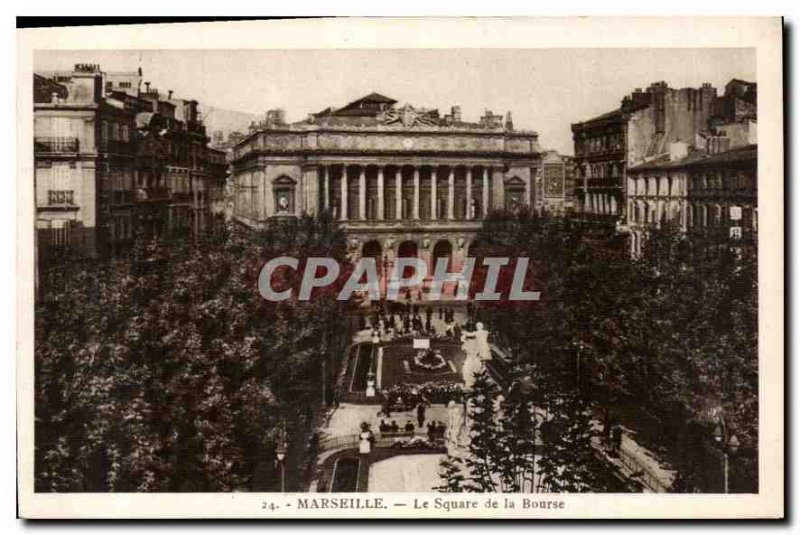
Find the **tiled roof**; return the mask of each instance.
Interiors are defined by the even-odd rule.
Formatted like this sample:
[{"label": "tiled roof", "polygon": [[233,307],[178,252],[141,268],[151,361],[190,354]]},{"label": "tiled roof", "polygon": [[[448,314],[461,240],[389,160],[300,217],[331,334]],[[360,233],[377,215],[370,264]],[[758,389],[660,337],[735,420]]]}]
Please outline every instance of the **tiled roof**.
[{"label": "tiled roof", "polygon": [[380,102],[392,104],[398,102],[395,100],[375,92],[371,93],[354,101],[354,102],[367,101]]},{"label": "tiled roof", "polygon": [[661,156],[655,159],[629,168],[627,172],[635,172],[662,169],[674,169],[684,167],[690,165],[713,165],[733,162],[753,160],[757,160],[757,145],[749,145],[710,155],[706,155],[702,152],[697,152],[679,160],[670,160],[668,155]]},{"label": "tiled roof", "polygon": [[611,111],[584,121],[578,122],[580,123],[575,123],[576,125],[585,124],[596,122],[599,122],[618,117],[621,118],[622,114],[621,110],[618,109]]},{"label": "tiled roof", "polygon": [[757,160],[757,144],[752,144],[712,155],[698,162],[699,165],[712,165],[721,163],[736,162],[740,161]]}]

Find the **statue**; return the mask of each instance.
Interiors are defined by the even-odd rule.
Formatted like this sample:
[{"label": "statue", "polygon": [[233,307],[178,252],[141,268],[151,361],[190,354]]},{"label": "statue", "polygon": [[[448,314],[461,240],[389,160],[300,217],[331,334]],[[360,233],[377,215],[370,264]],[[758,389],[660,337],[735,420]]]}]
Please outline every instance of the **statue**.
[{"label": "statue", "polygon": [[489,332],[485,330],[482,322],[478,322],[476,325],[475,340],[476,338],[477,354],[478,358],[482,361],[486,361],[491,360],[491,353],[488,338]]},{"label": "statue", "polygon": [[474,384],[475,376],[483,371],[485,361],[491,360],[491,353],[488,341],[488,332],[484,328],[483,323],[479,322],[476,325],[476,332],[465,333],[461,338],[462,344],[462,349],[466,352],[466,357],[462,366],[462,375],[465,390],[471,390]]},{"label": "statue", "polygon": [[365,422],[361,424],[361,432],[359,435],[359,454],[370,454],[372,445],[372,440],[373,436],[368,424]]},{"label": "statue", "polygon": [[284,212],[288,211],[289,207],[289,201],[288,197],[284,194],[281,194],[278,199],[279,211]]},{"label": "statue", "polygon": [[378,114],[377,118],[380,123],[388,125],[399,123],[406,128],[420,125],[425,126],[436,126],[438,121],[431,111],[424,108],[416,109],[412,106],[407,104],[399,108],[390,108]]},{"label": "statue", "polygon": [[452,400],[447,404],[448,419],[445,437],[447,446],[448,454],[455,456],[462,456],[463,452],[467,445],[467,435],[464,406]]},{"label": "statue", "polygon": [[464,384],[464,390],[472,390],[475,380],[475,375],[480,374],[483,370],[484,366],[482,361],[474,350],[474,345],[471,351],[467,351],[467,355],[462,366],[462,377]]}]

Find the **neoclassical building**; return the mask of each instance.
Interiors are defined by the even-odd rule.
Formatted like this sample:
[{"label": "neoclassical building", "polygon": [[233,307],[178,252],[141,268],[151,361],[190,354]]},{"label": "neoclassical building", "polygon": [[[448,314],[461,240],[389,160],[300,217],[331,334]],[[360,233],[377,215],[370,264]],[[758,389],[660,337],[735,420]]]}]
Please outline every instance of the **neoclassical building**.
[{"label": "neoclassical building", "polygon": [[453,107],[449,115],[441,116],[437,110],[399,106],[395,100],[373,93],[337,109],[328,108],[298,123],[286,124],[280,112],[269,112],[263,124],[251,126],[251,132],[234,148],[232,156],[232,178],[235,191],[235,220],[244,225],[259,229],[275,218],[328,211],[341,221],[348,234],[353,257],[374,256],[382,267],[397,257],[419,256],[429,262],[446,255],[456,268],[468,253],[484,216],[492,210],[534,206],[535,182],[541,159],[537,133],[514,130],[510,112],[505,117],[488,112],[476,123],[462,121],[460,107]]}]

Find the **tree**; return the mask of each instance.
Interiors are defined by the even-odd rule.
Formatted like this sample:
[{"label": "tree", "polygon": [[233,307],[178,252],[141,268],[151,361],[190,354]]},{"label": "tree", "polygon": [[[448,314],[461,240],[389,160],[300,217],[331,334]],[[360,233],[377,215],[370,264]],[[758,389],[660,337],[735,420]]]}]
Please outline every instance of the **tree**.
[{"label": "tree", "polygon": [[138,243],[130,262],[74,262],[51,267],[60,271],[61,285],[45,289],[36,311],[35,373],[36,377],[36,488],[40,491],[225,491],[253,487],[253,475],[272,453],[285,421],[289,438],[289,487],[300,488],[305,451],[321,401],[322,361],[343,347],[347,334],[340,303],[330,294],[308,302],[267,303],[255,292],[258,273],[266,258],[291,253],[302,259],[323,253],[346,264],[344,234],[328,216],[317,218],[305,217],[278,223],[260,235],[233,231],[194,246],[182,242]]},{"label": "tree", "polygon": [[[680,490],[719,490],[708,482],[711,473],[720,473],[718,461],[694,445],[708,442],[714,425],[708,422],[709,407],[719,408],[743,445],[733,465],[732,486],[743,491],[757,489],[758,368],[756,243],[749,239],[733,242],[727,236],[711,232],[686,234],[668,226],[652,230],[640,258],[633,260],[618,250],[619,240],[570,217],[540,217],[524,211],[517,214],[495,213],[485,221],[479,239],[494,254],[530,256],[536,288],[542,295],[540,302],[520,305],[508,301],[483,308],[484,318],[495,338],[514,358],[516,367],[533,367],[540,383],[556,397],[540,401],[542,409],[553,412],[546,427],[559,428],[558,437],[572,434],[580,443],[590,444],[591,426],[585,422],[571,430],[571,421],[591,420],[591,412],[616,413],[638,429],[638,440],[655,449],[666,449],[668,459],[681,474]],[[556,441],[542,462],[552,485],[566,466],[579,466],[583,461],[558,457],[561,453],[575,453],[575,449],[563,448]]]}]

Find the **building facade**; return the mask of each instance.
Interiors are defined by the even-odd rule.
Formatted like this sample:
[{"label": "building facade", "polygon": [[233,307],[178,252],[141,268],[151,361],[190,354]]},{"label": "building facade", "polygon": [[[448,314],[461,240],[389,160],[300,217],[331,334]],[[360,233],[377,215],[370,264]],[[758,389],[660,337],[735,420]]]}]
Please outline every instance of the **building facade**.
[{"label": "building facade", "polygon": [[[655,224],[678,217],[682,228],[687,228],[686,204],[692,187],[692,178],[688,173],[694,160],[756,144],[757,108],[757,85],[753,83],[734,79],[727,83],[723,95],[717,97],[717,90],[705,82],[700,88],[671,89],[664,81],[653,84],[644,91],[637,89],[623,100],[619,108],[591,120],[572,125],[577,173],[576,198],[577,210],[585,214],[613,219],[618,226],[622,222],[634,229],[631,246],[638,250],[642,225]],[[628,180],[628,173],[635,168],[634,177]]]},{"label": "building facade", "polygon": [[733,239],[745,237],[757,231],[757,145],[747,145],[725,151],[709,154],[703,152],[687,153],[685,146],[674,150],[671,158],[665,158],[630,168],[627,183],[628,208],[626,225],[630,232],[630,247],[633,256],[638,256],[641,252],[649,230],[668,223],[684,232],[719,232]]},{"label": "building facade", "polygon": [[644,159],[629,165],[625,191],[626,204],[625,225],[630,232],[631,253],[638,256],[650,228],[660,226],[667,222],[685,232],[720,232],[736,239],[757,231],[757,84],[735,79],[726,84],[723,96],[714,98],[706,128],[698,129],[688,142],[678,140],[670,143],[668,152],[656,155],[647,152]]},{"label": "building facade", "polygon": [[170,91],[166,98],[147,84],[143,91],[141,71],[128,73],[104,73],[97,64],[78,64],[73,71],[34,74],[34,141],[37,248],[38,261],[47,262],[51,256],[67,252],[96,256],[118,253],[127,250],[136,236],[155,236],[167,232],[197,236],[206,230],[211,200],[210,192],[224,186],[225,170],[219,166],[219,156],[208,149],[205,128],[199,117],[196,101],[173,99]]},{"label": "building facade", "polygon": [[572,125],[578,180],[578,186],[576,190],[578,209],[583,213],[608,217],[618,220],[623,218],[626,204],[624,198],[626,170],[629,166],[666,153],[671,142],[680,141],[692,144],[698,133],[708,130],[709,122],[715,111],[716,91],[710,84],[704,84],[699,88],[670,89],[665,82],[656,82],[644,91],[637,89],[623,100],[619,108],[595,118]]},{"label": "building facade", "polygon": [[565,214],[573,211],[575,206],[575,170],[574,159],[569,156],[559,154],[554,151],[547,151],[542,155],[541,170],[538,177],[536,195],[537,202],[536,207],[546,213],[555,214]]},{"label": "building facade", "polygon": [[540,152],[537,133],[514,130],[510,113],[504,117],[487,111],[478,123],[463,122],[459,107],[453,107],[450,114],[441,117],[438,111],[397,105],[394,99],[373,93],[338,109],[328,108],[296,124],[284,124],[280,114],[271,114],[234,148],[232,159],[232,179],[235,190],[235,219],[249,227],[263,227],[273,218],[327,211],[341,221],[347,233],[353,257],[374,256],[382,269],[399,256],[419,256],[431,265],[437,257],[448,257],[457,267],[468,253],[483,219],[493,209],[514,209],[535,204],[534,186],[540,165]]}]

